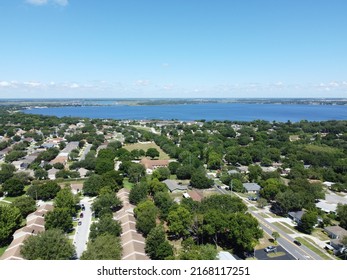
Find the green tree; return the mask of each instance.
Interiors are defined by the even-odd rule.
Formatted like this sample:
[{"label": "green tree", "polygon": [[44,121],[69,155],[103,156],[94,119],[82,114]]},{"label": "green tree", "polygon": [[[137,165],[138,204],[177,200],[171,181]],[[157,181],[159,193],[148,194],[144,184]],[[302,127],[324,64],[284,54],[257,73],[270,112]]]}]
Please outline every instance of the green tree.
[{"label": "green tree", "polygon": [[298,226],[299,230],[305,233],[310,234],[312,233],[314,227],[317,222],[317,213],[313,211],[309,211],[304,213]]},{"label": "green tree", "polygon": [[22,181],[18,179],[14,178],[9,178],[3,185],[3,191],[8,193],[6,195],[12,197],[22,195],[24,190],[24,185]]},{"label": "green tree", "polygon": [[144,166],[140,164],[135,163],[131,163],[128,169],[128,174],[129,182],[135,183],[139,182],[141,178],[145,176],[146,172]]},{"label": "green tree", "polygon": [[11,164],[3,164],[1,165],[0,176],[0,182],[1,184],[8,180],[9,179],[13,176],[15,170],[16,170],[14,166]]},{"label": "green tree", "polygon": [[161,219],[166,220],[170,209],[174,204],[175,203],[169,194],[170,193],[164,192],[158,192],[154,195],[153,199],[156,206],[159,210],[160,213],[159,214]]},{"label": "green tree", "polygon": [[35,236],[31,235],[28,239],[25,240],[23,245],[21,248],[21,253],[25,259],[32,260],[66,260],[73,259],[75,255],[75,251],[74,247],[68,238],[64,234],[61,230],[57,229],[50,229]]},{"label": "green tree", "polygon": [[238,179],[232,179],[231,182],[231,186],[233,191],[238,192],[244,193],[246,191],[244,187],[242,182]]},{"label": "green tree", "polygon": [[76,215],[76,207],[77,201],[75,197],[71,191],[71,188],[67,187],[65,187],[58,192],[54,200],[54,204],[55,208],[58,208],[67,209],[70,216],[72,216]]},{"label": "green tree", "polygon": [[159,157],[159,151],[155,148],[149,148],[146,152],[146,156],[151,157],[153,159],[157,157]]},{"label": "green tree", "polygon": [[104,215],[105,214],[111,214],[119,209],[122,205],[122,203],[118,197],[113,193],[104,193],[106,194],[99,195],[94,201],[92,207],[96,217],[100,217]]},{"label": "green tree", "polygon": [[36,200],[39,199],[46,201],[54,198],[61,189],[59,185],[56,182],[52,181],[48,181],[48,182],[41,185],[31,185],[27,191],[27,195],[31,197]]},{"label": "green tree", "polygon": [[48,212],[45,216],[45,228],[46,230],[53,229],[59,229],[66,233],[70,231],[73,227],[72,218],[69,209],[65,208],[56,208],[52,211]]},{"label": "green tree", "polygon": [[11,236],[16,229],[20,226],[22,219],[22,217],[19,209],[11,205],[6,205],[0,204],[0,245],[7,243],[11,237]]},{"label": "green tree", "polygon": [[268,205],[268,203],[266,199],[262,198],[258,198],[257,202],[257,206],[260,208],[263,208]]},{"label": "green tree", "polygon": [[203,189],[210,188],[213,184],[213,180],[206,177],[206,176],[203,172],[199,171],[197,171],[192,174],[192,175],[190,183],[194,188]]},{"label": "green tree", "polygon": [[234,213],[230,214],[230,218],[228,221],[229,225],[228,226],[228,233],[227,235],[232,244],[236,251],[252,251],[258,242],[259,238],[263,237],[263,231],[259,227],[258,221],[248,213],[244,214],[245,213]]},{"label": "green tree", "polygon": [[119,222],[119,221],[114,220],[112,215],[106,214],[102,216],[101,216],[99,220],[96,222],[92,223],[91,227],[90,228],[90,233],[89,238],[94,241],[97,237],[107,233],[116,237],[121,235],[122,230],[121,226]]},{"label": "green tree", "polygon": [[136,205],[147,198],[147,189],[148,187],[146,182],[141,182],[139,183],[134,185],[129,194],[129,199],[130,203]]},{"label": "green tree", "polygon": [[13,202],[12,205],[16,207],[20,210],[22,217],[23,218],[24,218],[29,214],[35,211],[36,209],[36,204],[35,200],[31,197],[27,196],[17,197]]},{"label": "green tree", "polygon": [[140,202],[134,210],[135,215],[136,219],[136,226],[137,230],[141,232],[145,235],[146,237],[151,230],[151,229],[155,227],[156,225],[156,220],[158,211],[156,207],[153,202],[149,200],[145,200],[145,201]]},{"label": "green tree", "polygon": [[338,204],[337,207],[337,215],[339,219],[340,223],[340,226],[344,228],[345,229],[347,229],[347,204]]},{"label": "green tree", "polygon": [[191,226],[193,221],[191,213],[184,207],[180,206],[176,208],[178,209],[171,210],[168,215],[167,219],[170,233],[173,234],[178,237],[183,237],[189,235],[189,230]]},{"label": "green tree", "polygon": [[145,251],[149,257],[153,260],[163,260],[169,256],[173,256],[173,248],[170,244],[166,239],[165,233],[164,229],[162,225],[158,225],[150,231],[146,239],[145,250]]},{"label": "green tree", "polygon": [[122,247],[119,238],[113,235],[109,234],[104,234],[99,236],[94,240],[90,240],[87,245],[87,250],[83,252],[80,259],[83,260],[120,260],[122,255]]},{"label": "green tree", "polygon": [[35,178],[39,180],[44,180],[48,179],[48,172],[42,168],[39,168],[35,170],[34,173]]},{"label": "green tree", "polygon": [[114,169],[114,163],[113,159],[103,158],[97,158],[95,168],[96,175],[97,174],[101,175],[109,171],[115,170]]},{"label": "green tree", "polygon": [[249,175],[248,173],[249,181],[252,182],[256,182],[260,177],[262,173],[262,170],[260,166],[256,165],[251,165],[248,167]]},{"label": "green tree", "polygon": [[210,245],[212,244],[201,245],[197,245],[191,237],[188,238],[182,241],[182,248],[179,253],[179,259],[182,260],[215,260],[217,256],[217,251],[216,246]]},{"label": "green tree", "polygon": [[103,181],[102,176],[95,174],[93,174],[84,182],[84,186],[83,191],[84,195],[92,196],[96,196],[99,192],[102,187],[105,186],[105,182]]},{"label": "green tree", "polygon": [[177,169],[180,167],[180,163],[176,162],[170,162],[168,166],[169,169],[171,174],[176,174]]},{"label": "green tree", "polygon": [[164,167],[159,167],[161,168],[157,168],[154,172],[153,171],[152,178],[156,178],[160,181],[166,180],[166,179],[170,178],[170,170],[168,168]]}]

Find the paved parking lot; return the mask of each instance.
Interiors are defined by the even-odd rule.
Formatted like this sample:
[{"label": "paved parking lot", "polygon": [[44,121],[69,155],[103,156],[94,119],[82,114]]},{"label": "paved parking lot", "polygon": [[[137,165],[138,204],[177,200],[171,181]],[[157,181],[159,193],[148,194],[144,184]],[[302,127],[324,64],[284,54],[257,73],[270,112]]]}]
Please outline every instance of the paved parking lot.
[{"label": "paved parking lot", "polygon": [[255,257],[259,260],[295,260],[295,258],[287,252],[284,248],[280,246],[276,246],[277,250],[278,253],[283,252],[281,253],[285,253],[285,255],[281,254],[277,257],[269,257],[267,252],[263,249],[257,250],[255,250]]}]

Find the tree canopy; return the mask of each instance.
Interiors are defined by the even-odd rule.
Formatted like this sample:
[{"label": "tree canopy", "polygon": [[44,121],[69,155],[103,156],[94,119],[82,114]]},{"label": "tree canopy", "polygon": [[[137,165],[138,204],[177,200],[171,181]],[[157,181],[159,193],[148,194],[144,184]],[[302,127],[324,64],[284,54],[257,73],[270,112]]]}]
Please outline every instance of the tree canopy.
[{"label": "tree canopy", "polygon": [[21,248],[21,253],[25,259],[32,260],[67,260],[75,258],[75,251],[74,247],[67,237],[63,233],[60,229],[51,229],[40,233],[37,235],[32,235],[27,239],[25,240],[23,245]]}]

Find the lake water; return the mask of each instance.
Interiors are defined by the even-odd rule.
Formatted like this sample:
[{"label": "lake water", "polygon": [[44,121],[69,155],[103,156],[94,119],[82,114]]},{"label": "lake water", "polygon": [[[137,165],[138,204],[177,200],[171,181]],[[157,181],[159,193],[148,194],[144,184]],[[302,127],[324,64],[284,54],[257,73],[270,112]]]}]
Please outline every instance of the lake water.
[{"label": "lake water", "polygon": [[302,120],[314,121],[335,120],[347,120],[347,106],[337,105],[299,105],[295,104],[291,105],[277,104],[251,104],[229,103],[210,103],[206,104],[168,105],[146,106],[127,106],[123,105],[107,106],[64,107],[50,108],[37,108],[29,110],[24,110],[25,113],[51,115],[60,117],[64,116],[112,119],[147,120],[155,119],[164,120],[170,120],[174,119],[186,121],[199,120],[204,119],[210,121],[212,120],[249,121],[260,119],[260,120],[284,122],[289,121],[296,122]]}]

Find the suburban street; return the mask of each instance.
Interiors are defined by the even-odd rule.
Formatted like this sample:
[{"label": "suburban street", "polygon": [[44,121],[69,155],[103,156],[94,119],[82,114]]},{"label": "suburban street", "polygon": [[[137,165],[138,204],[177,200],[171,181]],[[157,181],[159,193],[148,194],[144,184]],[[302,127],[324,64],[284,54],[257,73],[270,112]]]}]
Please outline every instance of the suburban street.
[{"label": "suburban street", "polygon": [[92,144],[87,144],[80,158],[80,160],[84,160],[86,156],[89,152],[92,146]]},{"label": "suburban street", "polygon": [[251,210],[254,205],[241,196],[236,193],[232,192],[216,187],[215,188],[221,193],[230,195],[233,194],[237,196],[243,200],[248,207],[248,212],[254,216],[258,221],[260,225],[265,232],[271,236],[274,231],[279,232],[280,236],[277,240],[278,244],[281,246],[296,259],[303,260],[322,260],[322,258],[310,249],[303,245],[299,246],[293,243],[294,239],[286,233],[271,223],[255,212],[255,211]]},{"label": "suburban street", "polygon": [[77,258],[80,258],[81,255],[86,248],[86,247],[88,240],[89,232],[92,216],[91,204],[89,200],[91,200],[89,198],[85,198],[80,201],[80,204],[84,204],[85,208],[85,210],[81,212],[83,213],[83,218],[79,218],[79,221],[82,221],[82,224],[77,226],[76,231],[76,233],[74,239],[74,244],[76,248]]}]

